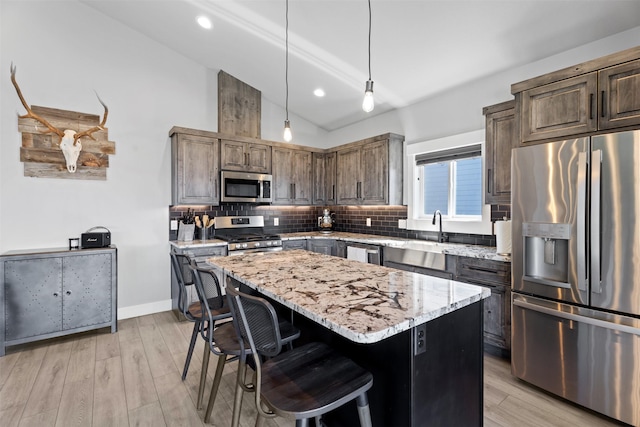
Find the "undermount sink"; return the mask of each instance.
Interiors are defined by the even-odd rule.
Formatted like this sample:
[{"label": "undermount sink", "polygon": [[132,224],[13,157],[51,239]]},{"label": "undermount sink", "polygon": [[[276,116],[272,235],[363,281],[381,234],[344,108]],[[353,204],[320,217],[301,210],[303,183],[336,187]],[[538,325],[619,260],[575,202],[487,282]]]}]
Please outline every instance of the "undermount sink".
[{"label": "undermount sink", "polygon": [[435,242],[410,242],[400,247],[386,247],[384,251],[384,260],[402,264],[444,271],[446,270],[446,256],[443,252],[443,246]]}]

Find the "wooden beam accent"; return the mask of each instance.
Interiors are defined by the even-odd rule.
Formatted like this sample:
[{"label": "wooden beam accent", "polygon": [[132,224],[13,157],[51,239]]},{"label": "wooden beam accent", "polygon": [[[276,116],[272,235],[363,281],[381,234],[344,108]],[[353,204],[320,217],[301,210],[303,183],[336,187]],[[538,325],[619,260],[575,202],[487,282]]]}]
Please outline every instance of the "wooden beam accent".
[{"label": "wooden beam accent", "polygon": [[[62,152],[60,149],[30,148],[20,147],[20,160],[24,162],[46,163],[65,166],[66,170],[66,161]],[[95,168],[105,168],[109,166],[109,160],[108,155],[102,154],[86,153],[88,152],[81,151],[77,162],[77,166],[83,166]]]},{"label": "wooden beam accent", "polygon": [[75,179],[88,180],[106,180],[106,168],[90,168],[78,165],[77,169],[75,173],[69,173],[66,168],[66,166],[38,163],[24,162],[24,176],[28,177],[47,178]]},{"label": "wooden beam accent", "polygon": [[261,138],[261,92],[221,70],[218,74],[218,132],[225,133],[231,135]]}]

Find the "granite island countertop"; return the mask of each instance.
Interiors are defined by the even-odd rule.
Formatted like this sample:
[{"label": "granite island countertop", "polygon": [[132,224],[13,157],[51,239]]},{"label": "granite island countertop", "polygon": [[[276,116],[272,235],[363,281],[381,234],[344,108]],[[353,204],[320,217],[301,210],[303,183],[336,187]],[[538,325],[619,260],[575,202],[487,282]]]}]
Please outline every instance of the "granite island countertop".
[{"label": "granite island countertop", "polygon": [[228,275],[306,317],[355,342],[362,343],[374,343],[479,301],[490,296],[490,289],[478,286],[389,268],[301,250],[284,251],[208,258],[207,263],[222,270]]}]

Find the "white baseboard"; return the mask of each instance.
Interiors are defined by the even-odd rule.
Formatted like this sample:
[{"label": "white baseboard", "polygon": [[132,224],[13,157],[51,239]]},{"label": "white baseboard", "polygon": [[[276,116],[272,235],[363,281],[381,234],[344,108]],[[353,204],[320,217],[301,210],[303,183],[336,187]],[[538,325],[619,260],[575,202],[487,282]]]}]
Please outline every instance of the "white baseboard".
[{"label": "white baseboard", "polygon": [[172,306],[172,300],[167,300],[132,306],[128,307],[118,308],[117,318],[120,320],[131,318],[171,310]]}]

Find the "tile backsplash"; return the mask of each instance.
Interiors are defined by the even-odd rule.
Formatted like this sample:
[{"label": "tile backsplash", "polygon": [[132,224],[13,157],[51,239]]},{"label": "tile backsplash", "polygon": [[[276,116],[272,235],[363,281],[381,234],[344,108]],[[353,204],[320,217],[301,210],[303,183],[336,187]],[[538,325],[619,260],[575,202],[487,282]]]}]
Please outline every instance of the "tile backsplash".
[{"label": "tile backsplash", "polygon": [[[264,216],[266,232],[279,234],[297,232],[313,231],[317,229],[317,218],[321,215],[323,206],[283,206],[240,204],[229,203],[218,206],[175,206],[169,208],[171,220],[180,218],[189,207],[199,216],[206,214],[211,217],[222,216],[239,216],[260,215]],[[437,241],[437,232],[398,229],[398,219],[407,219],[407,206],[329,206],[330,211],[335,212],[336,226],[336,231],[363,233],[410,239],[427,240]],[[453,233],[448,233],[450,242],[490,246],[496,246],[496,240],[494,235],[484,235]],[[510,205],[494,205],[491,210],[491,221],[500,220],[505,216],[510,217]],[[169,231],[170,240],[177,240],[177,231]],[[366,226],[366,218],[371,218],[371,227]],[[273,226],[275,217],[279,219],[279,226]]]}]

